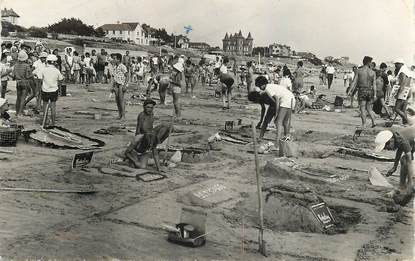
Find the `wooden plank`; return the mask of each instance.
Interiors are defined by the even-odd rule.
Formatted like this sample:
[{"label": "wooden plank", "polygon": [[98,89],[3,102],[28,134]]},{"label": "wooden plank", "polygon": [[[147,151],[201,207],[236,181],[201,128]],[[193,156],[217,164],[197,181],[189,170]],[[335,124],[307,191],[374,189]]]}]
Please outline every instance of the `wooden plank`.
[{"label": "wooden plank", "polygon": [[78,193],[85,194],[98,192],[95,190],[90,190],[92,189],[86,190],[79,190],[71,189],[73,190],[67,189],[50,189],[30,188],[18,188],[4,187],[0,187],[0,191],[7,191],[26,192],[37,192],[56,193]]}]

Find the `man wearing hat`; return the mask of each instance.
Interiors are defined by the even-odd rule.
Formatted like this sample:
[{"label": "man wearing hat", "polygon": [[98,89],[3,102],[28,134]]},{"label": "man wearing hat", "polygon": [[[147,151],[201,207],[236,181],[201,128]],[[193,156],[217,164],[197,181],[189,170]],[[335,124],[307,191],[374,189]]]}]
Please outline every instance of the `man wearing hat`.
[{"label": "man wearing hat", "polygon": [[33,71],[34,79],[34,83],[35,83],[32,87],[32,92],[30,96],[26,99],[25,104],[25,105],[31,101],[35,96],[36,98],[36,109],[39,110],[41,109],[41,99],[42,73],[46,65],[46,59],[48,55],[46,52],[41,52],[38,60],[34,61],[32,67],[33,65],[34,70]]},{"label": "man wearing hat", "polygon": [[413,186],[412,180],[413,174],[412,162],[413,160],[413,154],[415,150],[415,126],[411,126],[402,129],[399,131],[394,131],[386,130],[379,132],[375,139],[375,147],[374,151],[378,153],[384,149],[392,150],[396,150],[396,154],[394,164],[392,168],[387,172],[386,176],[388,177],[392,175],[397,169],[399,162],[401,163],[400,174],[400,182],[399,193],[404,194],[412,194]]},{"label": "man wearing hat", "polygon": [[147,166],[148,156],[147,152],[151,150],[155,162],[156,168],[159,172],[161,168],[158,151],[157,149],[157,145],[162,143],[170,134],[171,128],[170,124],[161,124],[153,128],[154,116],[153,110],[156,102],[150,99],[144,101],[143,107],[143,111],[138,115],[135,136],[132,142],[130,143],[123,156],[128,160],[130,165],[137,168],[146,168]]},{"label": "man wearing hat", "polygon": [[177,63],[172,66],[172,69],[170,75],[170,83],[169,88],[171,92],[173,97],[173,102],[175,111],[175,115],[178,120],[181,116],[180,96],[181,90],[181,74],[183,73],[184,69],[183,64],[179,63]]},{"label": "man wearing hat", "polygon": [[42,71],[40,75],[42,80],[41,97],[44,103],[43,106],[43,112],[45,116],[48,102],[50,103],[51,113],[51,125],[54,126],[56,119],[56,103],[58,96],[59,82],[63,80],[64,78],[60,71],[53,65],[57,60],[56,56],[52,54],[46,56],[46,64]]},{"label": "man wearing hat", "polygon": [[18,62],[15,64],[13,74],[16,81],[16,89],[17,93],[16,104],[16,118],[23,112],[25,103],[24,103],[27,93],[27,92],[30,87],[31,80],[33,77],[31,66],[27,62],[28,56],[26,52],[22,50],[18,54]]},{"label": "man wearing hat", "polygon": [[397,59],[395,62],[395,73],[399,87],[396,97],[397,99],[395,105],[395,112],[402,118],[402,122],[404,125],[408,124],[408,120],[406,112],[407,102],[410,96],[411,84],[411,79],[415,78],[413,72],[409,70],[409,69],[404,63],[403,59]]}]

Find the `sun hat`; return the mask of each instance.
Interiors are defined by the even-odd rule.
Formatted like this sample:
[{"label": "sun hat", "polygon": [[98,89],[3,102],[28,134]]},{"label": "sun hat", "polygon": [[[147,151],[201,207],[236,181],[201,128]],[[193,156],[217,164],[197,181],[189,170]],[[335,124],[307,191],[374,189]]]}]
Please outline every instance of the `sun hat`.
[{"label": "sun hat", "polygon": [[183,72],[184,69],[182,64],[181,63],[177,63],[173,65],[173,68],[180,72]]},{"label": "sun hat", "polygon": [[3,98],[0,98],[0,108],[4,106],[7,102],[7,99]]},{"label": "sun hat", "polygon": [[21,61],[26,61],[28,58],[28,56],[26,52],[22,50],[18,53],[18,60]]},{"label": "sun hat", "polygon": [[392,132],[388,130],[385,130],[378,133],[375,139],[375,147],[374,151],[377,152],[379,152],[383,150],[385,146],[386,143],[393,137],[393,133]]},{"label": "sun hat", "polygon": [[53,61],[51,62],[56,61],[57,61],[57,57],[55,55],[51,54],[47,55],[47,56],[46,60],[49,61]]},{"label": "sun hat", "polygon": [[395,60],[394,63],[395,64],[404,64],[405,63],[403,59],[401,58],[399,58]]},{"label": "sun hat", "polygon": [[39,58],[47,58],[48,54],[45,52],[41,52],[39,56]]},{"label": "sun hat", "polygon": [[147,106],[148,104],[152,104],[154,107],[156,104],[156,102],[154,100],[150,99],[146,99],[143,104],[143,107]]}]

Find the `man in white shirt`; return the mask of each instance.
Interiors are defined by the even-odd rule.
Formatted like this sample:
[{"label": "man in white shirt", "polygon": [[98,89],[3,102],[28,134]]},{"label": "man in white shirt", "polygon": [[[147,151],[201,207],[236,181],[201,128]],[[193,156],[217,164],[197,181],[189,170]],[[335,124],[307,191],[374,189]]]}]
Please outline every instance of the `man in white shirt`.
[{"label": "man in white shirt", "polygon": [[331,63],[327,66],[326,70],[327,74],[328,85],[328,89],[330,89],[331,86],[334,78],[335,69]]},{"label": "man in white shirt", "polygon": [[51,123],[53,127],[55,125],[56,115],[56,103],[58,96],[59,82],[63,80],[64,78],[57,68],[53,64],[58,58],[54,55],[48,55],[46,59],[46,65],[41,75],[43,80],[42,85],[42,99],[44,103],[43,110],[44,115],[45,115],[48,103],[50,103],[51,113]]},{"label": "man in white shirt", "polygon": [[[255,86],[259,87],[263,91],[272,99],[274,103],[269,106],[275,106],[276,116],[275,121],[275,125],[277,129],[277,137],[276,142],[277,146],[278,146],[282,131],[282,127],[284,127],[284,136],[288,135],[290,131],[291,112],[295,107],[295,98],[292,92],[284,86],[275,84],[268,84],[268,82],[264,76],[258,76],[255,81]],[[264,135],[268,124],[263,124],[261,130],[260,137],[261,139]]]},{"label": "man in white shirt", "polygon": [[415,77],[415,73],[408,68],[404,63],[403,59],[397,59],[395,62],[395,69],[397,72],[396,77],[399,87],[397,95],[397,99],[395,105],[395,111],[402,119],[402,123],[407,126],[408,123],[408,119],[406,111],[408,100],[411,95],[411,83]]}]

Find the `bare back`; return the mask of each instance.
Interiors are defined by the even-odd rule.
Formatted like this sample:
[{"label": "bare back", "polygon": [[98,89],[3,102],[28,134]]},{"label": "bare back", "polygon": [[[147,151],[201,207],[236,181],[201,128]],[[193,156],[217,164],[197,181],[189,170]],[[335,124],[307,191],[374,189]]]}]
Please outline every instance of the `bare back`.
[{"label": "bare back", "polygon": [[372,88],[373,82],[375,78],[375,74],[369,67],[365,66],[358,68],[356,75],[357,79],[356,78],[357,81],[356,86],[357,84],[357,88]]}]

